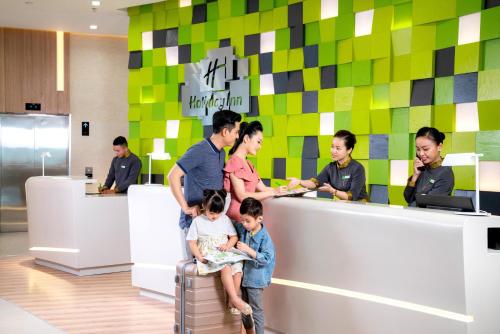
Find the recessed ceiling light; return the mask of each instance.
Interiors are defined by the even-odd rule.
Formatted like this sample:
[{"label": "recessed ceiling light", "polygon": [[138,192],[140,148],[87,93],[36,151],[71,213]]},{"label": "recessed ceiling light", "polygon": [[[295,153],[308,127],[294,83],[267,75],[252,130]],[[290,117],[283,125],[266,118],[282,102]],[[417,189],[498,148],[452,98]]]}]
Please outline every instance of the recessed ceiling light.
[{"label": "recessed ceiling light", "polygon": [[91,1],[92,8],[93,7],[99,7],[101,5],[101,1]]},{"label": "recessed ceiling light", "polygon": [[98,28],[98,26],[96,25],[91,25],[88,27],[92,30],[97,30]]}]

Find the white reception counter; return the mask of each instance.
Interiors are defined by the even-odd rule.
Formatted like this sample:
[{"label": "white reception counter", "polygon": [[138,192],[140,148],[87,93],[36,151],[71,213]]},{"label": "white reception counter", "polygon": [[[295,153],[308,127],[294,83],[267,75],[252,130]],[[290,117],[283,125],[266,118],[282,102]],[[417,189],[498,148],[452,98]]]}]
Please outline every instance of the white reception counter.
[{"label": "white reception counter", "polygon": [[123,195],[85,195],[86,183],[95,181],[80,177],[46,177],[30,177],[26,183],[26,189],[28,220],[28,228],[31,254],[35,257],[36,263],[79,275],[89,275],[130,270],[130,251],[127,196]]},{"label": "white reception counter", "polygon": [[[384,334],[500,334],[500,321],[497,315],[500,309],[500,251],[488,248],[488,229],[500,229],[500,217],[475,217],[459,216],[448,212],[305,198],[283,198],[265,201],[265,223],[275,243],[277,254],[276,268],[272,285],[264,291],[266,324],[271,331],[290,334],[301,333]],[[129,191],[129,203],[131,232],[133,285],[140,287],[144,294],[172,302],[174,294],[175,264],[186,255],[181,242],[183,236],[178,226],[179,208],[168,187],[158,186],[132,186]]]},{"label": "white reception counter", "polygon": [[132,285],[140,288],[140,294],[146,296],[173,303],[175,299],[175,283],[176,263],[186,257],[186,253],[182,243],[184,235],[178,226],[180,209],[168,186],[154,185],[132,185],[128,191],[130,226],[130,234],[132,265]]}]

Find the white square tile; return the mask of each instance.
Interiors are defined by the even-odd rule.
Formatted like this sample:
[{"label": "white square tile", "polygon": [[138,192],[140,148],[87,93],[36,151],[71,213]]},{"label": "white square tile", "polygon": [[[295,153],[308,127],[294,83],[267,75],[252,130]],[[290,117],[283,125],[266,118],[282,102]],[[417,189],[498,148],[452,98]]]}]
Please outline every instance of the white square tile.
[{"label": "white square tile", "polygon": [[480,190],[483,191],[500,192],[500,161],[480,161],[479,176],[480,174]]},{"label": "white square tile", "polygon": [[275,31],[270,31],[272,32],[266,32],[261,34],[260,43],[261,43],[260,47],[260,51],[261,53],[274,52],[275,50]]},{"label": "white square tile", "polygon": [[274,94],[274,86],[273,75],[271,74],[263,74],[265,75],[260,75],[260,95],[270,95]]},{"label": "white square tile", "polygon": [[333,111],[328,113],[320,113],[320,135],[331,135],[333,136],[335,132],[334,129],[334,115]]},{"label": "white square tile", "polygon": [[459,17],[459,26],[458,45],[466,44],[470,43],[479,42],[480,40],[480,29],[481,13],[479,12]]},{"label": "white square tile", "polygon": [[142,35],[142,50],[152,50],[153,48],[153,32],[151,31],[147,32],[143,32]]},{"label": "white square tile", "polygon": [[174,47],[167,47],[166,50],[166,64],[167,66],[178,65],[178,47],[176,46]]},{"label": "white square tile", "polygon": [[180,121],[178,120],[167,120],[166,129],[166,138],[178,138]]},{"label": "white square tile", "polygon": [[153,141],[153,152],[156,153],[164,153],[165,151],[165,139],[163,138],[154,138]]},{"label": "white square tile", "polygon": [[372,10],[362,11],[364,12],[359,12],[355,14],[355,35],[356,37],[361,36],[370,35],[372,30],[372,27],[374,11],[372,8]]},{"label": "white square tile", "polygon": [[179,7],[184,7],[191,6],[192,2],[191,0],[179,0]]},{"label": "white square tile", "polygon": [[464,132],[479,131],[479,125],[478,114],[477,101],[472,103],[468,103],[456,104],[456,123],[455,121],[456,132]]},{"label": "white square tile", "polygon": [[391,160],[390,173],[390,184],[392,185],[401,186],[405,186],[407,183],[409,176],[409,161],[407,160]]},{"label": "white square tile", "polygon": [[321,19],[326,19],[339,16],[338,15],[338,0],[321,0]]}]

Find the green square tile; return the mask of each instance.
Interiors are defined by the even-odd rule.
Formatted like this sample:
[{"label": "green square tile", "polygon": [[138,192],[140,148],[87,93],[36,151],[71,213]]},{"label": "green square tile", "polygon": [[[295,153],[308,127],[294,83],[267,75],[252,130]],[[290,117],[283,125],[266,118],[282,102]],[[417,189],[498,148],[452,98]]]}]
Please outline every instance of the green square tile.
[{"label": "green square tile", "polygon": [[476,132],[454,132],[452,135],[452,150],[451,148],[452,153],[460,153],[475,152],[476,146]]},{"label": "green square tile", "polygon": [[275,136],[279,136],[284,137],[287,135],[287,124],[288,116],[284,115],[278,115],[273,117],[273,132]]},{"label": "green square tile", "polygon": [[475,152],[485,154],[480,160],[489,161],[500,161],[500,131],[481,131],[477,133],[476,142],[476,148]]},{"label": "green square tile", "polygon": [[441,77],[435,79],[435,88],[434,103],[437,105],[448,104],[453,103],[454,91],[454,76],[448,77]]},{"label": "green square tile", "polygon": [[390,134],[392,126],[391,125],[391,114],[390,109],[380,109],[376,110],[370,110],[370,114],[371,134]]},{"label": "green square tile", "polygon": [[147,50],[143,51],[142,61],[143,63],[143,68],[145,67],[149,67],[153,66],[153,51],[151,50]]},{"label": "green square tile", "polygon": [[334,114],[334,128],[335,132],[344,129],[348,130],[351,129],[352,125],[352,113],[349,111],[336,111]]},{"label": "green square tile", "polygon": [[186,45],[191,43],[191,26],[180,26],[178,30],[178,39],[179,45]]},{"label": "green square tile", "polygon": [[372,76],[371,71],[371,60],[365,60],[363,61],[356,61],[352,63],[352,86],[370,85]]},{"label": "green square tile", "polygon": [[455,189],[466,190],[475,190],[475,170],[474,166],[455,166],[452,167],[455,179]]},{"label": "green square tile", "polygon": [[149,103],[149,104],[144,103],[140,105],[141,119],[141,121],[151,121],[153,118],[152,114],[153,112],[153,104]]},{"label": "green square tile", "polygon": [[412,52],[430,51],[435,49],[436,41],[436,24],[427,24],[429,25],[414,26],[412,30]]},{"label": "green square tile", "polygon": [[350,38],[354,36],[354,23],[355,25],[354,15],[350,13],[346,13],[345,15],[341,15],[336,18],[336,23],[335,28],[336,39],[339,40]]},{"label": "green square tile", "polygon": [[374,59],[373,62],[373,84],[389,83],[391,78],[391,67],[390,58],[383,58],[381,59]]},{"label": "green square tile", "polygon": [[353,39],[353,54],[354,60],[367,60],[371,59],[371,42],[372,36],[368,35],[367,36],[363,36],[357,37]]},{"label": "green square tile", "polygon": [[219,18],[227,18],[231,16],[231,1],[233,0],[220,0],[218,1],[219,7],[218,5],[219,11]]},{"label": "green square tile", "polygon": [[420,79],[433,77],[434,73],[434,51],[423,51],[421,52],[416,52],[412,53],[411,57],[411,61],[410,78],[413,79]]},{"label": "green square tile", "polygon": [[316,113],[312,114],[290,115],[289,114],[287,124],[287,136],[317,136],[319,133],[319,114]]},{"label": "green square tile", "polygon": [[485,10],[481,11],[481,25],[480,30],[481,40],[486,40],[491,39],[500,38],[500,6],[498,6]]},{"label": "green square tile", "polygon": [[454,1],[417,0],[418,1],[413,1],[413,21],[415,25],[425,24],[431,22],[440,21],[456,17],[456,2]]},{"label": "green square tile", "polygon": [[352,86],[352,63],[347,63],[345,64],[339,64],[337,67],[337,87],[347,87]]},{"label": "green square tile", "polygon": [[349,14],[353,13],[353,0],[342,0],[344,1],[339,1],[338,8],[338,12],[341,17],[344,14]]},{"label": "green square tile", "polygon": [[343,40],[337,42],[337,60],[338,64],[341,64],[348,63],[352,62],[353,56],[353,39],[352,38]]},{"label": "green square tile", "polygon": [[300,158],[287,158],[286,161],[286,176],[287,178],[296,177],[300,177],[301,173],[302,165],[302,159]]},{"label": "green square tile", "polygon": [[392,133],[402,133],[407,134],[409,131],[409,108],[396,108],[391,110],[392,116]]},{"label": "green square tile", "polygon": [[131,86],[137,86],[141,85],[141,70],[139,69],[131,69],[133,70],[129,70],[129,76],[128,85]]},{"label": "green square tile", "polygon": [[[225,19],[220,19],[216,22],[218,22],[218,35],[219,39],[223,39],[230,38],[232,33],[232,25],[233,19],[231,18],[223,18]],[[244,29],[244,21],[242,21],[243,27],[243,31]]]},{"label": "green square tile", "polygon": [[392,67],[391,71],[392,75],[392,81],[401,81],[410,80],[411,66],[411,58],[409,53],[408,55],[396,56],[392,58]]},{"label": "green square tile", "polygon": [[178,66],[170,66],[166,67],[166,72],[167,82],[170,84],[177,84],[178,74]]},{"label": "green square tile", "polygon": [[259,96],[258,100],[259,114],[262,115],[272,115],[274,111],[274,96],[272,95],[262,95],[264,96]]},{"label": "green square tile", "polygon": [[291,29],[287,28],[286,29],[282,29],[276,30],[275,35],[275,49],[278,50],[285,50],[289,49],[290,45],[290,30]]},{"label": "green square tile", "polygon": [[319,44],[319,66],[323,66],[335,64],[336,61],[335,42],[326,42],[324,43]]},{"label": "green square tile", "polygon": [[265,0],[259,0],[259,11],[263,12],[264,11],[272,10],[273,8],[273,1]]},{"label": "green square tile", "polygon": [[166,53],[165,48],[152,49],[153,53],[152,57],[153,55],[152,65],[155,66],[165,66],[166,64]]},{"label": "green square tile", "polygon": [[391,35],[389,31],[385,32],[372,34],[371,39],[371,48],[370,46],[371,54],[371,58],[375,59],[380,58],[385,58],[391,56]]},{"label": "green square tile", "polygon": [[373,94],[372,98],[371,109],[385,109],[390,107],[390,88],[389,84],[379,84],[373,86]]},{"label": "green square tile", "polygon": [[211,22],[207,22],[205,26],[205,41],[218,41],[218,25],[216,21],[209,21]]},{"label": "green square tile", "polygon": [[432,106],[418,106],[416,107],[410,107],[409,120],[409,131],[412,133],[416,133],[421,127],[428,126],[426,127],[432,126]]},{"label": "green square tile", "polygon": [[321,112],[330,112],[334,111],[334,89],[324,89],[318,91],[318,111]]},{"label": "green square tile", "polygon": [[196,24],[193,24],[191,27],[191,42],[193,43],[204,42],[205,38],[205,23],[200,23]]},{"label": "green square tile", "polygon": [[129,122],[129,139],[134,138],[140,138],[140,126],[139,122]]},{"label": "green square tile", "polygon": [[370,134],[370,111],[366,109],[362,109],[364,110],[352,110],[352,132],[358,134]]},{"label": "green square tile", "polygon": [[298,92],[300,93],[290,93],[286,94],[287,96],[287,114],[291,115],[294,114],[301,114],[302,112],[302,93]]},{"label": "green square tile", "polygon": [[205,52],[204,43],[196,43],[191,45],[191,61],[194,62],[198,62],[202,59],[205,58]]},{"label": "green square tile", "polygon": [[355,148],[352,153],[353,158],[357,160],[362,159],[369,159],[369,135],[358,135],[356,136],[357,142]]},{"label": "green square tile", "polygon": [[408,54],[411,52],[412,28],[406,28],[408,29],[403,29],[392,31],[391,35],[392,39],[392,50],[394,55],[397,56]]},{"label": "green square tile", "polygon": [[330,19],[326,19],[319,21],[320,34],[320,38],[321,42],[326,42],[335,41],[335,33],[336,29],[335,18],[328,18]]},{"label": "green square tile", "polygon": [[489,40],[485,41],[484,46],[484,68],[485,70],[494,69],[500,69],[500,37],[499,39]]},{"label": "green square tile", "polygon": [[390,104],[391,108],[408,107],[410,104],[410,87],[411,81],[401,81],[397,82],[390,82]]},{"label": "green square tile", "polygon": [[153,15],[153,22],[154,30],[166,29],[167,27],[166,18],[167,20],[167,13],[164,11],[160,11],[162,12],[154,12]]},{"label": "green square tile", "polygon": [[388,5],[374,10],[374,14],[372,28],[372,33],[379,33],[384,32],[382,33],[388,32],[392,29],[392,25],[394,10],[393,6]]},{"label": "green square tile", "polygon": [[389,204],[394,205],[398,205],[405,206],[408,204],[407,203],[404,198],[404,191],[405,187],[403,186],[395,186],[389,185],[388,188]]},{"label": "green square tile", "polygon": [[304,0],[303,5],[303,22],[305,23],[316,22],[320,20],[321,5],[321,1],[315,0]]},{"label": "green square tile", "polygon": [[388,185],[390,172],[389,165],[389,160],[384,160],[370,159],[369,163],[368,184]]},{"label": "green square tile", "polygon": [[283,29],[283,28],[287,28],[288,24],[288,6],[281,6],[283,7],[274,8],[273,11],[273,26],[274,30]]},{"label": "green square tile", "polygon": [[456,12],[457,16],[462,16],[473,13],[481,11],[482,7],[482,3],[485,1],[479,0],[456,0]]},{"label": "green square tile", "polygon": [[140,28],[142,32],[151,31],[153,30],[153,13],[144,13],[139,16],[140,18]]},{"label": "green square tile", "polygon": [[297,49],[293,49],[289,50],[288,59],[288,70],[291,71],[296,70],[300,70],[304,68],[304,58],[303,49],[301,48],[295,48]]},{"label": "green square tile", "polygon": [[285,94],[275,94],[274,97],[274,114],[277,115],[286,115],[287,111],[287,95]]},{"label": "green square tile", "polygon": [[264,32],[273,31],[273,11],[269,11],[265,12],[260,12],[260,32]]},{"label": "green square tile", "polygon": [[455,129],[455,104],[444,104],[442,105],[434,105],[433,122],[433,126],[437,128],[442,132],[453,132]]},{"label": "green square tile", "polygon": [[367,11],[365,10],[373,9],[374,7],[374,0],[353,0],[353,11],[356,12]]},{"label": "green square tile", "polygon": [[254,76],[250,76],[250,84],[251,96],[258,96],[260,93],[260,79],[258,75]]},{"label": "green square tile", "polygon": [[166,28],[173,28],[178,26],[179,24],[180,19],[179,17],[179,13],[178,9],[170,9],[172,10],[168,10],[167,14],[166,23]]},{"label": "green square tile", "polygon": [[179,8],[179,20],[180,26],[189,25],[191,24],[192,20],[192,7],[181,7],[183,8]]},{"label": "green square tile", "polygon": [[354,87],[354,93],[352,101],[352,107],[350,107],[354,110],[369,110],[371,105],[372,97],[372,90],[371,86],[364,86],[360,87]]},{"label": "green square tile", "polygon": [[321,158],[331,158],[331,154],[332,136],[327,136],[323,135],[325,136],[318,136],[319,156]]},{"label": "green square tile", "polygon": [[399,133],[395,134],[389,134],[389,159],[394,160],[406,160],[410,159],[410,146],[414,145],[410,141],[410,135],[407,133]]},{"label": "green square tile", "polygon": [[455,47],[455,66],[454,68],[455,74],[459,74],[472,72],[476,72],[480,69],[482,56],[481,53],[481,47],[480,43],[471,43],[469,44],[459,45]]},{"label": "green square tile", "polygon": [[354,88],[352,87],[345,87],[343,88],[337,88],[335,89],[334,98],[334,111],[348,111],[352,109],[352,106],[354,94]]},{"label": "green square tile", "polygon": [[492,70],[483,71],[479,72],[478,77],[478,101],[493,100],[500,100],[500,91],[498,88],[498,84],[500,81],[500,69]]},{"label": "green square tile", "polygon": [[492,100],[490,101],[482,101],[478,102],[478,110],[480,130],[482,131],[493,130],[500,130],[500,100]]},{"label": "green square tile", "polygon": [[305,45],[310,45],[319,44],[320,42],[320,35],[319,26],[318,22],[313,22],[305,24]]},{"label": "green square tile", "polygon": [[140,105],[138,104],[130,104],[129,107],[128,116],[128,120],[131,121],[140,121],[141,119],[141,112]]},{"label": "green square tile", "polygon": [[218,3],[216,2],[209,2],[211,3],[207,3],[207,22],[216,21],[219,19],[219,14]]},{"label": "green square tile", "polygon": [[272,69],[273,73],[284,72],[288,71],[288,50],[281,50],[273,53],[272,58],[273,56],[273,60]]},{"label": "green square tile", "polygon": [[246,4],[247,6],[246,0],[231,0],[231,15],[234,16],[241,16],[246,14]]},{"label": "green square tile", "polygon": [[394,30],[402,29],[407,28],[412,26],[413,19],[412,16],[412,4],[410,3],[404,3],[402,4],[398,4],[394,6],[394,16],[392,28]]},{"label": "green square tile", "polygon": [[452,20],[441,21],[436,24],[436,49],[441,49],[451,47],[456,45],[458,41],[458,19],[450,19]]},{"label": "green square tile", "polygon": [[320,72],[319,68],[315,67],[316,68],[312,68],[304,69],[303,71],[304,87],[305,91],[313,91],[320,90]]},{"label": "green square tile", "polygon": [[244,16],[244,29],[245,35],[248,35],[255,34],[259,33],[260,21],[260,16],[258,12],[254,13],[252,13]]},{"label": "green square tile", "polygon": [[272,145],[272,154],[273,158],[286,158],[288,155],[288,144],[287,137],[286,137],[280,136],[282,137],[278,137],[266,138],[266,139],[264,143],[266,145]]},{"label": "green square tile", "polygon": [[288,137],[288,157],[294,158],[298,158],[302,157],[302,152],[304,141],[304,137]]}]

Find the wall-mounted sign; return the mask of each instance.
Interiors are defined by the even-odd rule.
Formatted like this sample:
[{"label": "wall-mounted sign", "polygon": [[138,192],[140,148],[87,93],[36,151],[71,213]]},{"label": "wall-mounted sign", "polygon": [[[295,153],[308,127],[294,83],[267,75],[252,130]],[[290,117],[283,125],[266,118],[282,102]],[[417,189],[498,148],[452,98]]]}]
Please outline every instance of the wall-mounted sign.
[{"label": "wall-mounted sign", "polygon": [[82,121],[82,136],[89,136],[90,127],[90,123],[88,121],[84,121],[83,123]]},{"label": "wall-mounted sign", "polygon": [[249,79],[245,79],[248,75],[248,59],[238,59],[234,54],[232,46],[208,50],[208,55],[198,63],[185,64],[185,84],[182,88],[182,104],[183,116],[195,116],[203,120],[203,125],[212,125],[212,117],[215,112],[224,109],[230,110],[240,113],[248,113],[250,109],[250,90]]}]

